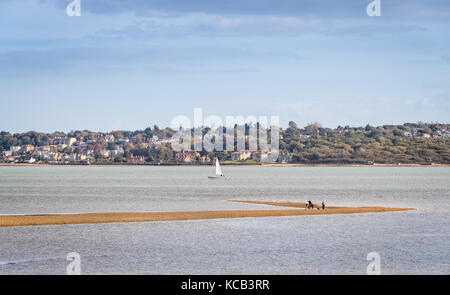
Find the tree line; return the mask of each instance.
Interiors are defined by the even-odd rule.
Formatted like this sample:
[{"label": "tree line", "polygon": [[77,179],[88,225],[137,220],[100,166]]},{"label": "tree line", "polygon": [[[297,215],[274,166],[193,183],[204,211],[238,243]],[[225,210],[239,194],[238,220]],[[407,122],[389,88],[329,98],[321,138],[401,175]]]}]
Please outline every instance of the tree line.
[{"label": "tree line", "polygon": [[[420,163],[424,164],[435,163],[450,164],[450,136],[448,138],[449,124],[431,123],[406,123],[402,125],[365,126],[361,127],[339,126],[333,129],[324,127],[319,123],[311,123],[301,129],[295,122],[291,121],[287,129],[280,129],[280,151],[290,155],[290,162],[294,163],[317,164],[359,164],[384,163],[388,164],[406,163]],[[132,155],[145,157],[147,162],[169,162],[175,159],[175,153],[172,149],[170,144],[165,143],[158,146],[144,146],[143,143],[150,142],[155,138],[164,139],[170,139],[176,132],[169,128],[160,129],[157,125],[142,130],[130,131],[114,131],[107,133],[114,135],[115,143],[105,142],[103,133],[87,131],[72,131],[68,133],[61,132],[47,133],[31,132],[11,134],[4,131],[0,133],[0,152],[9,150],[11,146],[18,146],[27,145],[40,146],[55,142],[56,138],[73,137],[91,144],[97,150],[104,148],[113,150],[119,141],[124,149],[124,158]],[[232,151],[206,153],[204,150],[201,155],[209,154],[210,158],[217,157],[221,160],[229,160]],[[123,142],[123,139],[132,139],[132,141]],[[121,162],[116,157],[115,162]],[[206,128],[204,134],[210,129]]]}]

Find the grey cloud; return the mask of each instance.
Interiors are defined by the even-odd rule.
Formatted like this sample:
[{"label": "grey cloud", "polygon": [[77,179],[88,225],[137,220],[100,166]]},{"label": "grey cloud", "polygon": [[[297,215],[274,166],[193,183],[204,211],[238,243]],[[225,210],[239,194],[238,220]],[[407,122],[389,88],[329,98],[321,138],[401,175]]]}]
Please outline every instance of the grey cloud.
[{"label": "grey cloud", "polygon": [[119,29],[104,29],[91,34],[90,38],[122,38],[126,39],[141,38],[139,39],[160,36],[168,36],[177,37],[194,35],[199,36],[207,36],[211,35],[218,36],[272,36],[270,35],[281,36],[291,35],[293,36],[308,33],[325,33],[333,30],[333,24],[328,21],[313,19],[301,19],[290,17],[257,16],[251,17],[226,17],[215,15],[198,15],[195,19],[187,18],[142,19],[124,27]]},{"label": "grey cloud", "polygon": [[[201,13],[231,15],[276,15],[309,17],[313,16],[323,18],[367,18],[366,7],[371,0],[342,0],[338,1],[332,0],[219,0],[149,0],[82,0],[84,10],[94,13],[103,14],[130,12],[143,16],[148,14],[152,15],[156,12],[181,14],[186,13]],[[413,20],[428,19],[443,19],[448,20],[450,16],[450,2],[446,0],[382,0],[382,16],[386,19],[409,19]],[[57,6],[64,7],[68,4],[66,0],[41,0],[55,2]]]}]

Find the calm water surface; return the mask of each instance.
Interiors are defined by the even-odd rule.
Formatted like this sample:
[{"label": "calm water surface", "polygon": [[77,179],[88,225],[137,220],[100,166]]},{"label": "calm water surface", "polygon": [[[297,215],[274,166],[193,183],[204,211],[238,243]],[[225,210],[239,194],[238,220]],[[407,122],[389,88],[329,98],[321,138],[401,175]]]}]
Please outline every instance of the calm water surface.
[{"label": "calm water surface", "polygon": [[381,271],[386,274],[450,274],[450,167],[229,167],[222,169],[228,178],[224,180],[208,180],[207,176],[213,173],[212,167],[0,167],[0,215],[23,214],[138,211],[167,211],[257,209],[280,209],[272,206],[231,203],[230,199],[304,202],[310,199],[315,202],[326,201],[328,205],[347,206],[383,206],[412,207],[418,210],[406,212],[354,214],[348,215],[310,216],[228,219],[184,221],[0,228],[0,274],[64,274],[67,265],[66,256],[69,252],[79,252],[82,260],[82,273],[87,274],[365,274],[368,263],[365,256],[373,250],[381,255]]}]

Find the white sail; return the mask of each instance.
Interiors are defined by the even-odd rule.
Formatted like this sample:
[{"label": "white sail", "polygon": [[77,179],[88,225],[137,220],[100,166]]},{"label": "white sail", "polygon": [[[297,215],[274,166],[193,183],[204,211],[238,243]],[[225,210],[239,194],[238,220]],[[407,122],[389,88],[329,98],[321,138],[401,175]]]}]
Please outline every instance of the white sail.
[{"label": "white sail", "polygon": [[226,177],[223,174],[221,169],[220,166],[219,160],[216,158],[215,166],[216,170],[216,172],[214,176],[208,176],[209,179],[223,179]]},{"label": "white sail", "polygon": [[220,167],[219,161],[216,157],[216,176],[221,176],[223,175],[222,171]]}]

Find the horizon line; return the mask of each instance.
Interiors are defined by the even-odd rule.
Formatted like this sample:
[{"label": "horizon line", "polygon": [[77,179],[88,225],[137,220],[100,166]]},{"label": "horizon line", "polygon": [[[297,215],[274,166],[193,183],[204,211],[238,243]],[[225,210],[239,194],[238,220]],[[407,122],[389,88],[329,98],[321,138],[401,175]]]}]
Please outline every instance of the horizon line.
[{"label": "horizon line", "polygon": [[[57,130],[51,131],[39,131],[35,130],[19,131],[15,132],[4,130],[0,130],[0,133],[18,134],[29,133],[43,133],[47,134],[60,133],[83,132],[103,133],[122,132],[127,132],[146,131],[144,130],[150,127],[152,131],[156,125],[160,130],[170,129],[176,131],[169,126],[161,127],[154,123],[153,127],[148,126],[143,129],[133,129],[135,130],[127,129],[112,129],[108,131],[104,131],[88,129],[72,129],[68,131]],[[436,122],[430,121],[432,122],[415,121],[417,122],[406,122],[399,124],[393,124],[373,125],[369,124],[357,126],[343,125],[338,125],[334,127],[321,126],[320,128],[327,129],[348,128],[364,128],[368,126],[372,127],[397,126],[403,126],[407,124],[427,124],[431,125],[433,124],[450,125],[450,123]],[[299,129],[303,129],[309,125],[318,123],[316,124],[322,125],[320,122],[316,121],[315,122],[311,122],[306,125],[302,127],[298,126]],[[279,126],[282,131],[290,127],[288,123],[286,127]],[[212,128],[209,126],[205,125],[201,128]],[[296,122],[291,120],[290,122]],[[229,128],[225,126],[221,127]],[[193,128],[188,129],[194,129]]]}]

